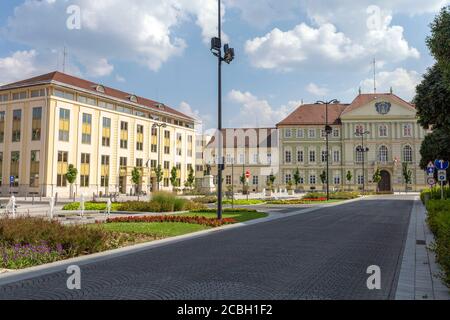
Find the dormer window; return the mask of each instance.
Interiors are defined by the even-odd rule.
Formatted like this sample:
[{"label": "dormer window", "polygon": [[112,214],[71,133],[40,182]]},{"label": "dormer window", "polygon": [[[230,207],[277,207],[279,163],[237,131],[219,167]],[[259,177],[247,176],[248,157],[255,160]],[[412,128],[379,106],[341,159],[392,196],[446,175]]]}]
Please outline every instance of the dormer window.
[{"label": "dormer window", "polygon": [[158,104],[155,106],[159,109],[164,110],[164,105],[162,104]]},{"label": "dormer window", "polygon": [[128,97],[131,102],[137,103],[138,101],[137,100],[137,96],[136,95],[132,95]]},{"label": "dormer window", "polygon": [[101,93],[105,93],[105,89],[104,86],[100,85],[96,85],[95,89],[96,91]]}]

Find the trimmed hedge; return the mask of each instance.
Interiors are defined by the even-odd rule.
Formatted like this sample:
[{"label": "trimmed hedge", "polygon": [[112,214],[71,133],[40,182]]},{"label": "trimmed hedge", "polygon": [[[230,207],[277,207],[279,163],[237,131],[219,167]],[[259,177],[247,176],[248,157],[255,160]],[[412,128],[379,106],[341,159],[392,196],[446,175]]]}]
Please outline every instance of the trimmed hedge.
[{"label": "trimmed hedge", "polygon": [[198,224],[212,227],[216,227],[228,224],[232,224],[238,222],[232,218],[225,218],[220,220],[213,218],[209,218],[198,216],[180,216],[182,215],[172,216],[167,215],[165,216],[144,216],[122,217],[107,219],[106,223],[156,223],[154,222],[162,223],[166,222],[177,223],[181,223]]},{"label": "trimmed hedge", "polygon": [[[106,202],[85,202],[85,210],[90,211],[105,211],[106,209]],[[73,202],[67,204],[63,206],[62,210],[69,211],[81,210],[80,209],[80,202]],[[119,203],[112,203],[111,208],[112,211],[116,211],[119,205]]]},{"label": "trimmed hedge", "polygon": [[444,279],[445,283],[450,287],[450,200],[431,200],[427,202],[427,208],[428,214],[427,221],[431,231],[432,231],[435,236],[435,247],[434,247],[438,263],[440,264],[445,274]]},{"label": "trimmed hedge", "polygon": [[[359,192],[348,192],[343,191],[339,192],[331,192],[330,195],[330,199],[339,200],[341,200],[354,199],[359,197]],[[304,197],[304,199],[321,199],[326,198],[326,193],[320,192],[308,192]]]}]

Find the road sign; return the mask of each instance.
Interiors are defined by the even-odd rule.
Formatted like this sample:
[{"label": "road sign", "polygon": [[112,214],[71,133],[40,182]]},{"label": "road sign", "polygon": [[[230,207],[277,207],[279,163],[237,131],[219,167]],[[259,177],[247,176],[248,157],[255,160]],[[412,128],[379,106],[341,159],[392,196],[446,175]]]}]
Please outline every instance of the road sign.
[{"label": "road sign", "polygon": [[438,181],[443,182],[444,182],[448,179],[447,178],[446,170],[439,170],[438,173]]},{"label": "road sign", "polygon": [[250,174],[251,175],[249,170],[248,169],[245,173],[245,176],[248,180],[250,178]]},{"label": "road sign", "polygon": [[10,181],[11,185],[13,182],[14,184],[15,178],[14,176],[10,176]]},{"label": "road sign", "polygon": [[427,180],[427,184],[431,186],[435,185],[436,184],[436,180],[432,177],[428,177]]},{"label": "road sign", "polygon": [[435,166],[432,161],[430,161],[427,166],[428,168],[432,167],[430,168],[435,168]]},{"label": "road sign", "polygon": [[434,176],[434,172],[435,170],[434,166],[432,167],[427,167],[426,172],[427,170],[427,175],[430,176]]},{"label": "road sign", "polygon": [[440,160],[436,160],[435,163],[436,168],[439,170],[446,170],[448,169],[450,164],[449,161]]}]

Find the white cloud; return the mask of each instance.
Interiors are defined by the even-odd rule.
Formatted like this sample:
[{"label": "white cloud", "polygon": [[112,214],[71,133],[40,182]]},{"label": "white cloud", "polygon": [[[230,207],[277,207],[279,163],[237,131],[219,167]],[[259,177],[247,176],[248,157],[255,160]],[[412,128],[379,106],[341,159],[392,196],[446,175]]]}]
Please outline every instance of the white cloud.
[{"label": "white cloud", "polygon": [[29,51],[18,51],[14,52],[11,56],[0,58],[0,85],[19,80],[23,79],[24,75],[29,76],[33,75],[36,71],[35,63],[36,57],[36,51],[31,50]]},{"label": "white cloud", "polygon": [[26,1],[15,8],[14,12],[2,32],[9,40],[23,43],[43,53],[51,49],[59,48],[66,44],[69,53],[74,63],[83,66],[87,74],[95,76],[104,76],[112,73],[114,60],[137,62],[146,66],[151,70],[158,71],[162,65],[171,59],[182,54],[187,46],[185,40],[176,36],[177,28],[188,22],[193,18],[200,29],[205,42],[209,42],[209,38],[217,33],[217,8],[214,1],[204,0],[150,0],[146,1],[134,0],[123,1],[119,0],[72,0],[69,5],[78,5],[81,10],[81,30],[66,28],[66,21],[69,16],[66,11],[69,4],[65,1]]},{"label": "white cloud", "polygon": [[[406,100],[412,100],[415,94],[415,89],[422,79],[421,75],[418,72],[411,70],[410,71],[402,68],[398,68],[392,71],[387,71],[379,72],[376,77],[377,88],[377,92],[389,92],[390,88],[392,87],[394,93],[400,97]],[[367,79],[361,81],[360,85],[363,92],[373,92],[373,79]]]},{"label": "white cloud", "polygon": [[233,120],[233,127],[271,127],[289,115],[296,107],[300,105],[300,102],[296,101],[291,101],[287,104],[275,109],[271,106],[267,100],[260,99],[249,92],[244,92],[237,90],[233,90],[228,93],[228,98],[233,102],[241,105],[238,115]]},{"label": "white cloud", "polygon": [[212,119],[211,115],[203,113],[202,113],[197,109],[194,110],[190,104],[184,101],[182,101],[177,109],[181,112],[199,121],[201,121],[201,126],[197,124],[196,130],[201,131],[211,126],[212,124]]},{"label": "white cloud", "polygon": [[307,91],[312,94],[316,96],[320,96],[322,97],[328,94],[328,92],[329,92],[327,88],[321,87],[317,85],[314,83],[309,83],[306,88]]},{"label": "white cloud", "polygon": [[326,67],[340,65],[356,67],[366,65],[370,58],[376,56],[380,61],[398,62],[410,58],[419,58],[419,52],[410,46],[403,36],[403,28],[399,26],[390,26],[391,17],[387,17],[377,30],[368,29],[362,41],[355,41],[336,29],[333,24],[325,23],[316,28],[309,26],[303,22],[291,30],[283,31],[276,28],[264,36],[255,38],[246,42],[245,49],[255,67],[266,69],[273,69],[281,71],[290,71],[295,68],[308,67],[312,68],[316,71]]},{"label": "white cloud", "polygon": [[126,82],[126,79],[120,75],[118,74],[115,75],[115,80],[118,82],[122,82],[120,83]]}]

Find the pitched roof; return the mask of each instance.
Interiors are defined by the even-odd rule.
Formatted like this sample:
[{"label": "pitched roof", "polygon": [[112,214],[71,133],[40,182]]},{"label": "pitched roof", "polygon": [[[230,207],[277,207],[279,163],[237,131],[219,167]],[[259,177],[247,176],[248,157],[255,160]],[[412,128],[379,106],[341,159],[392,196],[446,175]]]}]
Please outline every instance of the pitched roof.
[{"label": "pitched roof", "polygon": [[[29,86],[52,83],[60,83],[76,87],[82,89],[90,91],[93,93],[99,94],[96,88],[99,84],[56,71],[47,74],[41,75],[35,77],[1,86],[0,85],[0,90],[5,90],[18,87]],[[163,104],[152,100],[137,96],[137,104],[152,110],[160,112],[164,111],[172,114],[181,117],[191,120],[195,120],[193,118],[174,109],[164,105],[164,110],[161,110],[158,106]],[[104,95],[129,102],[129,97],[133,95],[119,90],[102,85],[105,90]]]},{"label": "pitched roof", "polygon": [[396,95],[391,93],[381,93],[377,94],[374,93],[370,94],[362,94],[358,95],[348,107],[341,113],[344,114],[348,113],[358,108],[371,102],[372,101],[380,99],[389,100],[394,102],[400,105],[406,106],[406,107],[415,109],[414,105],[408,102],[407,102]]},{"label": "pitched roof", "polygon": [[[322,104],[306,104],[300,106],[286,118],[276,125],[278,126],[291,125],[320,125],[325,124],[325,111],[326,106]],[[328,107],[328,123],[336,125],[336,124],[340,124],[340,116],[343,111],[347,108],[348,104],[329,104]]]}]

